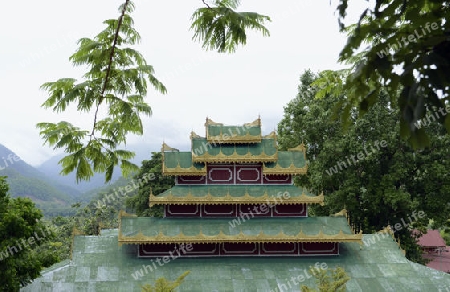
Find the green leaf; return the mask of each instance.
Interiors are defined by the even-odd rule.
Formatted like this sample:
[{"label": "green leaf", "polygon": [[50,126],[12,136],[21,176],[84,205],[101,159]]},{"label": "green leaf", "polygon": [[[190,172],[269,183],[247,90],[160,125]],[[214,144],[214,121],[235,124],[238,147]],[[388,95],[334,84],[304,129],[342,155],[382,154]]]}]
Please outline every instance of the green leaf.
[{"label": "green leaf", "polygon": [[245,45],[247,40],[246,29],[252,29],[261,32],[265,37],[270,35],[268,30],[264,25],[265,21],[270,21],[270,17],[251,12],[235,12],[228,2],[235,2],[233,1],[221,1],[218,7],[201,8],[195,11],[192,17],[192,23],[191,28],[194,32],[193,39],[202,42],[202,47],[208,50],[216,50],[221,53],[226,52],[230,53],[235,52],[238,45]]},{"label": "green leaf", "polygon": [[[143,98],[147,95],[148,82],[159,92],[166,93],[167,89],[154,75],[154,68],[148,64],[142,55],[130,46],[134,45],[140,41],[140,35],[133,27],[133,20],[129,14],[134,10],[134,5],[131,1],[127,0],[119,7],[120,16],[116,19],[104,20],[105,28],[93,38],[81,38],[78,42],[78,49],[69,57],[74,66],[85,66],[87,70],[79,84],[74,78],[61,78],[54,82],[46,82],[40,87],[48,93],[48,99],[41,106],[45,108],[51,108],[56,112],[63,112],[72,104],[76,105],[77,111],[93,112],[92,128],[84,130],[66,122],[52,123],[37,123],[41,136],[47,144],[64,150],[67,154],[60,162],[62,169],[61,173],[66,175],[75,170],[77,181],[90,179],[94,172],[105,172],[105,177],[107,182],[111,179],[115,166],[124,162],[122,169],[124,173],[129,173],[130,169],[135,169],[127,160],[134,155],[130,152],[114,152],[121,143],[126,144],[128,134],[143,134],[142,114],[150,116],[152,112],[150,107]],[[233,5],[234,1],[229,1],[228,5]]]}]

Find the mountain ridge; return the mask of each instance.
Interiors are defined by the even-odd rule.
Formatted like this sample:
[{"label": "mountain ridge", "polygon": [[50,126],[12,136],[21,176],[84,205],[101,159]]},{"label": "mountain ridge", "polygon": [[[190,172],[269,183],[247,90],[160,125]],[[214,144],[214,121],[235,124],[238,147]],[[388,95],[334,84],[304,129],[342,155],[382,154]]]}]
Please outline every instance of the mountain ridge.
[{"label": "mountain ridge", "polygon": [[9,192],[12,197],[29,197],[36,203],[37,207],[43,210],[45,214],[57,212],[66,212],[70,206],[81,194],[81,192],[67,185],[62,184],[38,170],[21,159],[15,152],[0,144],[0,176],[7,176],[6,180],[9,186]]}]

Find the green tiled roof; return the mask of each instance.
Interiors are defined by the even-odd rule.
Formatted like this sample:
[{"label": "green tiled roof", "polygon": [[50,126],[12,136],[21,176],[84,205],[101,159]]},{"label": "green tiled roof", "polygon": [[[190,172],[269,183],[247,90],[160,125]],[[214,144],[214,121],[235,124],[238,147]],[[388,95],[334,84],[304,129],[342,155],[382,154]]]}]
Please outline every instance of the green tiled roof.
[{"label": "green tiled roof", "polygon": [[[172,194],[172,195],[178,197],[183,197],[190,193],[196,197],[201,197],[210,194],[214,197],[221,197],[228,194],[233,197],[242,197],[247,193],[253,197],[258,197],[263,196],[266,192],[270,198],[278,196],[281,193],[287,192],[291,198],[300,196],[303,194],[310,197],[315,197],[316,195],[310,192],[305,188],[292,185],[193,185],[189,186],[177,185],[157,196],[162,197]],[[284,201],[287,203],[288,199]]]},{"label": "green tiled roof", "polygon": [[159,204],[249,204],[247,203],[259,204],[264,203],[269,200],[273,201],[274,198],[278,198],[277,200],[278,204],[292,204],[307,203],[305,204],[316,203],[323,204],[323,196],[317,196],[311,193],[305,188],[298,187],[293,185],[193,185],[191,186],[177,185],[156,196],[150,195],[150,205]]},{"label": "green tiled roof", "polygon": [[195,235],[201,231],[206,235],[215,235],[221,230],[228,235],[235,235],[239,234],[241,230],[246,234],[251,235],[256,235],[262,231],[265,233],[275,235],[282,231],[288,235],[295,235],[301,231],[307,235],[313,235],[318,234],[321,229],[325,235],[331,235],[337,234],[341,230],[346,234],[352,234],[345,217],[315,217],[293,218],[266,218],[256,217],[244,222],[237,228],[232,228],[229,223],[234,218],[166,218],[144,217],[121,217],[121,232],[129,236],[134,235],[140,232],[147,236],[157,235],[160,231],[165,234],[174,236],[182,232],[186,235]]},{"label": "green tiled roof", "polygon": [[248,127],[240,126],[235,126],[213,125],[208,125],[208,135],[211,136],[218,136],[222,134],[227,134],[231,136],[244,136],[248,134],[252,136],[261,136],[261,127],[259,126],[252,126]]},{"label": "green tiled roof", "polygon": [[307,169],[306,156],[304,151],[278,151],[278,160],[275,162],[268,162],[264,163],[263,168],[263,173],[268,174],[290,174],[294,175],[299,174],[306,174]]},{"label": "green tiled roof", "polygon": [[153,272],[142,268],[150,263],[150,259],[136,258],[137,248],[133,245],[117,246],[117,230],[103,230],[101,236],[76,236],[74,240],[73,260],[68,263],[45,270],[40,278],[20,291],[27,292],[76,292],[140,292],[142,285],[155,282],[156,278],[165,277],[171,281],[189,269],[190,273],[176,291],[181,292],[256,292],[273,292],[283,287],[283,291],[298,292],[301,285],[315,286],[314,278],[306,278],[300,283],[291,281],[291,277],[297,277],[310,267],[318,263],[324,263],[330,268],[342,266],[351,278],[347,285],[347,292],[384,292],[441,291],[450,289],[450,275],[407,260],[391,237],[380,237],[376,235],[364,235],[364,242],[374,242],[360,249],[360,245],[355,243],[340,243],[340,256],[288,257],[254,257],[180,258],[158,266]]},{"label": "green tiled roof", "polygon": [[251,144],[216,144],[207,142],[206,138],[200,137],[191,137],[192,145],[192,154],[194,162],[262,162],[277,161],[277,143],[275,138],[262,138],[261,143]]},{"label": "green tiled roof", "polygon": [[296,168],[301,168],[306,166],[306,162],[305,155],[303,152],[299,151],[278,151],[278,158],[277,162],[273,163],[274,162],[265,163],[265,167],[267,168],[271,168],[276,167],[274,166],[278,164],[278,165],[283,168],[287,168],[291,166],[292,163]]},{"label": "green tiled roof", "polygon": [[173,242],[180,243],[209,242],[329,242],[358,241],[358,236],[353,234],[345,217],[316,217],[294,218],[251,218],[250,213],[245,221],[245,217],[237,219],[233,218],[165,218],[143,217],[120,217],[119,243],[154,243]]},{"label": "green tiled roof", "polygon": [[248,123],[240,126],[228,126],[221,123],[216,123],[209,119],[208,118],[205,126],[207,135],[206,139],[210,142],[219,143],[255,143],[260,142],[262,137],[261,133],[261,123],[259,118],[252,123]]},{"label": "green tiled roof", "polygon": [[163,151],[163,175],[206,175],[206,168],[204,163],[196,163],[192,162],[192,156],[191,152],[167,151]]}]

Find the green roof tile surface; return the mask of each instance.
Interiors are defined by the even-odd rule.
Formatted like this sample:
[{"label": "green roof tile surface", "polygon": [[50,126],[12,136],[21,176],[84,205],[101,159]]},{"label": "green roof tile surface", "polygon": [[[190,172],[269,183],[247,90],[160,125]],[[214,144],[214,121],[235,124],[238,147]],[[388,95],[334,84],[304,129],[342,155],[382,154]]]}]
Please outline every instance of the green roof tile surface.
[{"label": "green roof tile surface", "polygon": [[192,138],[192,153],[200,157],[206,153],[206,151],[209,155],[216,156],[221,152],[225,155],[228,156],[232,155],[235,151],[239,155],[245,155],[249,153],[252,155],[258,156],[264,153],[271,156],[277,153],[277,144],[275,139],[271,138],[262,138],[261,143],[249,144],[226,144],[208,143],[206,138],[201,137],[199,138]]},{"label": "green roof tile surface", "polygon": [[301,230],[306,235],[317,235],[321,229],[325,235],[333,235],[338,234],[341,229],[344,234],[352,234],[347,221],[346,217],[315,217],[293,218],[268,218],[256,217],[252,218],[249,214],[249,219],[236,226],[230,224],[234,218],[165,218],[143,217],[121,217],[121,228],[123,236],[131,236],[136,235],[140,232],[146,236],[156,236],[160,231],[169,236],[175,236],[182,233],[187,236],[198,235],[201,231],[206,235],[218,235],[220,230],[226,235],[238,235],[241,231],[246,235],[257,235],[262,231],[268,235],[276,235],[282,231],[287,235],[297,235]]},{"label": "green roof tile surface", "polygon": [[295,167],[301,168],[306,166],[306,162],[304,154],[302,151],[278,151],[278,158],[277,162],[269,162],[264,165],[268,168],[272,168],[276,166],[277,164],[282,167],[285,168],[289,167],[292,163],[293,163]]},{"label": "green roof tile surface", "polygon": [[239,126],[226,125],[220,124],[208,124],[207,127],[208,136],[218,136],[222,134],[225,134],[230,136],[243,137],[248,134],[248,135],[255,136],[261,136],[261,127],[260,125],[248,126],[243,125]]},{"label": "green roof tile surface", "polygon": [[[233,197],[242,197],[247,193],[253,197],[260,197],[267,193],[269,197],[276,197],[287,192],[291,198],[302,196],[302,193],[309,197],[316,197],[316,195],[310,192],[305,188],[299,187],[292,185],[193,185],[189,186],[177,185],[157,196],[159,197],[165,197],[171,194],[176,197],[185,197],[190,193],[195,197],[201,197],[205,196],[209,193],[214,197],[225,197],[228,193]],[[288,203],[289,199],[284,200]]]},{"label": "green roof tile surface", "polygon": [[[153,283],[159,276],[174,280],[185,271],[191,271],[177,291],[206,292],[218,291],[229,292],[233,291],[248,292],[293,291],[298,292],[301,284],[314,285],[314,278],[305,278],[300,284],[298,281],[308,268],[318,263],[324,263],[330,268],[343,267],[352,279],[347,284],[347,291],[354,292],[390,291],[394,292],[431,291],[450,291],[450,275],[432,269],[409,261],[404,256],[390,236],[364,235],[365,244],[361,249],[358,243],[340,243],[340,256],[288,257],[273,257],[187,258],[179,258],[162,265],[155,263],[156,269],[150,270],[151,259],[136,258],[136,245],[118,246],[117,230],[104,230],[101,236],[76,236],[74,241],[73,260],[44,271],[41,277],[20,291],[27,292],[84,292],[141,291],[141,286],[147,283]],[[297,277],[295,284],[291,277]]]},{"label": "green roof tile surface", "polygon": [[192,160],[192,156],[191,152],[166,151],[168,152],[164,152],[164,163],[166,167],[170,168],[174,168],[178,166],[178,165],[182,168],[188,168],[192,166],[197,167],[195,168],[199,169],[204,167],[204,163],[193,163]]}]

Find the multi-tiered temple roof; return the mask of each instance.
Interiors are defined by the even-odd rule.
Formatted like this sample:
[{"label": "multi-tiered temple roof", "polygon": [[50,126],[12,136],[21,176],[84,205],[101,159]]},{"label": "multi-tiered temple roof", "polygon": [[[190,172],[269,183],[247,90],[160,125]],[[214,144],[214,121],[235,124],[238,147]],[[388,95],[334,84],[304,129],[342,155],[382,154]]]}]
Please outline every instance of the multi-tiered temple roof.
[{"label": "multi-tiered temple roof", "polygon": [[[298,188],[292,184],[292,175],[299,175],[306,172],[305,150],[303,146],[290,151],[276,151],[279,160],[272,162],[229,162],[225,163],[193,162],[192,151],[180,152],[165,145],[163,149],[164,159],[164,175],[176,175],[177,185],[161,194],[150,194],[150,206],[164,204],[166,218],[135,217],[121,212],[119,230],[103,230],[100,236],[75,236],[73,243],[73,255],[70,261],[60,263],[43,272],[41,277],[21,291],[140,291],[143,285],[153,283],[161,276],[173,281],[186,270],[192,271],[179,288],[180,291],[299,291],[301,285],[314,286],[316,281],[314,277],[303,277],[311,265],[326,264],[328,268],[343,267],[350,277],[347,287],[349,291],[447,291],[450,286],[450,275],[437,271],[407,260],[393,237],[385,233],[368,235],[354,234],[345,217],[345,212],[328,217],[307,217],[306,206],[314,203],[323,204],[323,196],[316,196],[304,188]],[[264,139],[261,133],[260,119],[252,123],[237,127],[226,126],[207,120],[206,132],[207,147],[226,144],[256,145]],[[208,258],[191,258],[187,260],[172,260],[167,254],[184,244],[191,244],[195,248],[187,255],[192,257],[207,256]],[[335,255],[337,250],[340,256],[316,257],[296,257],[317,254],[318,250],[322,254]],[[248,215],[248,207],[258,207],[261,214]],[[235,257],[231,260],[221,255],[251,255],[254,257]],[[163,255],[163,262],[159,259],[144,259]],[[282,199],[277,197],[281,193],[291,195]],[[274,206],[264,208],[267,199]],[[230,139],[224,134],[237,133]],[[300,276],[304,278],[296,282],[291,280]],[[269,259],[261,256],[276,255]]]},{"label": "multi-tiered temple roof", "polygon": [[[205,125],[205,138],[191,132],[191,151],[180,151],[171,147],[164,143],[162,149],[162,170],[164,175],[175,176],[176,186],[160,194],[149,194],[149,206],[164,205],[164,218],[138,218],[122,213],[120,219],[119,244],[139,244],[150,255],[152,249],[157,250],[157,254],[161,255],[161,244],[173,245],[190,243],[194,244],[194,256],[211,255],[255,254],[260,255],[272,254],[287,255],[339,254],[339,242],[361,242],[362,234],[355,234],[345,217],[307,217],[307,204],[323,204],[324,200],[323,194],[315,195],[305,188],[293,186],[293,176],[305,174],[307,170],[306,150],[303,144],[286,151],[279,151],[277,141],[277,136],[274,131],[268,135],[262,135],[260,119],[240,126],[227,126],[207,118]],[[208,248],[199,244],[209,244]],[[195,252],[196,247],[202,250]],[[230,244],[235,244],[232,249]]]}]

